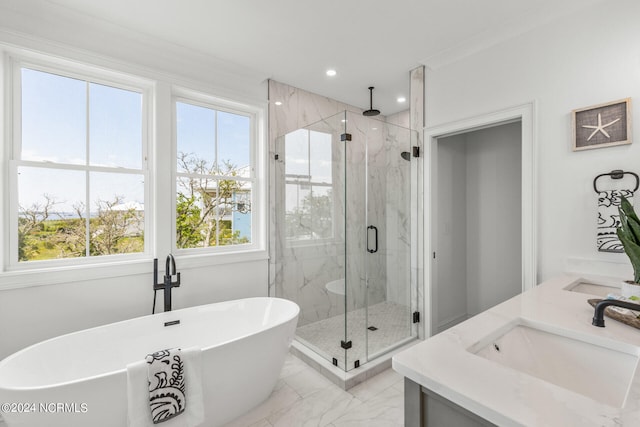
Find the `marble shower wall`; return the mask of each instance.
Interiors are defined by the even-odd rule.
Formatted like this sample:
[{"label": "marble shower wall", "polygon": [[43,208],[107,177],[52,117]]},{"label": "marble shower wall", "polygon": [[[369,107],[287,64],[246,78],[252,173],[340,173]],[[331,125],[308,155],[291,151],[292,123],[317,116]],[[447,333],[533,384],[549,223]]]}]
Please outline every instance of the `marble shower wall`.
[{"label": "marble shower wall", "polygon": [[411,250],[412,226],[411,222],[413,215],[411,196],[416,182],[411,180],[412,167],[415,162],[414,157],[410,162],[402,157],[402,153],[412,153],[412,147],[415,143],[415,132],[411,133],[408,129],[391,126],[387,126],[385,138],[385,182],[379,184],[386,188],[385,209],[385,230],[388,237],[387,242],[385,259],[380,261],[386,262],[387,270],[386,292],[388,301],[410,307],[412,301],[415,297],[415,285],[410,287],[411,279],[412,255]]},{"label": "marble shower wall", "polygon": [[[411,151],[408,129],[387,125],[383,116],[373,119],[362,116],[361,109],[270,80],[269,85],[270,117],[270,237],[270,295],[296,300],[301,308],[299,326],[344,313],[345,297],[326,290],[327,282],[342,278],[347,280],[347,311],[388,300],[406,305],[412,297],[407,287],[411,270],[411,219],[408,214],[411,196],[410,191],[399,191],[408,187],[413,167],[401,157],[401,151]],[[333,134],[332,153],[335,218],[339,221],[334,241],[315,244],[311,242],[287,242],[284,229],[284,140],[277,137],[313,124],[312,129]],[[366,251],[366,225],[378,226],[379,251],[373,255]],[[389,121],[406,126],[410,121],[409,111],[389,117]],[[346,143],[340,141],[340,135],[346,128],[353,140]],[[365,191],[366,179],[375,191]],[[343,225],[345,208],[347,228]],[[345,198],[344,179],[348,182]],[[369,288],[365,287],[368,272]]]}]

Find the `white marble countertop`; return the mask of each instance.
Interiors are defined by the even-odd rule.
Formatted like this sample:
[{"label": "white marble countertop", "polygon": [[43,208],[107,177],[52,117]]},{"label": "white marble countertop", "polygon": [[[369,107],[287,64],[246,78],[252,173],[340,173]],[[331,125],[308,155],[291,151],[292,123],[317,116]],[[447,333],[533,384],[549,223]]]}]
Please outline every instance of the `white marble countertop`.
[{"label": "white marble countertop", "polygon": [[[636,367],[626,399],[620,409],[478,356],[467,350],[496,331],[520,319],[565,332],[566,336],[584,341],[605,341],[633,350],[634,354],[640,355],[640,330],[605,317],[605,328],[591,326],[594,310],[586,301],[600,296],[565,290],[575,283],[586,281],[594,284],[593,278],[571,274],[566,274],[549,280],[530,290],[484,312],[394,356],[393,367],[399,373],[464,408],[500,426],[640,426],[640,370]],[[583,372],[584,378],[589,378],[590,372]],[[607,365],[597,369],[607,370]]]}]

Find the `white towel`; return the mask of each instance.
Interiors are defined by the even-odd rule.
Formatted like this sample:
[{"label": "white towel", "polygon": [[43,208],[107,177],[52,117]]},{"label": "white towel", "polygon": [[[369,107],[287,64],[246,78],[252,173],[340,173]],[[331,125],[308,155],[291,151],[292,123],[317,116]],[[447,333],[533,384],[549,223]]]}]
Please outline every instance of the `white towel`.
[{"label": "white towel", "polygon": [[185,366],[185,382],[186,388],[185,392],[187,403],[184,413],[166,421],[154,425],[149,404],[149,388],[148,369],[149,365],[145,359],[127,365],[128,427],[152,427],[156,426],[169,427],[194,427],[204,423],[204,412],[201,377],[202,369],[202,351],[198,348],[188,348],[181,351]]},{"label": "white towel", "polygon": [[620,221],[618,209],[621,201],[621,196],[625,196],[633,204],[632,198],[634,193],[630,190],[609,190],[598,193],[598,213],[597,236],[597,243],[598,251],[605,252],[615,252],[619,253],[624,252],[622,244],[617,237],[616,230],[620,224]]}]

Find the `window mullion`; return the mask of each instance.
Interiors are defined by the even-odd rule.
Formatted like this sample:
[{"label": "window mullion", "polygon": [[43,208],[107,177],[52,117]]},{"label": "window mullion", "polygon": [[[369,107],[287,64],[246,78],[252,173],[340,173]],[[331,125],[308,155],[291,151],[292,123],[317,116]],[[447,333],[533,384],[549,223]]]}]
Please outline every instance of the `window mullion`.
[{"label": "window mullion", "polygon": [[12,134],[13,138],[12,151],[10,154],[10,158],[14,160],[21,160],[22,134],[21,124],[22,118],[22,75],[20,65],[18,62],[14,63],[13,76],[13,113],[12,117],[13,121],[12,126]]},{"label": "window mullion", "polygon": [[[216,180],[214,180],[216,191],[216,202],[214,212],[214,228],[216,247],[219,248],[220,246],[219,238],[220,232],[219,211],[220,207],[220,182],[217,178]],[[216,172],[216,176],[220,176],[222,169],[219,157],[219,148],[218,144],[219,138],[218,111],[215,111],[214,116],[214,127],[215,125],[214,134],[214,166],[215,164],[214,171]]]},{"label": "window mullion", "polygon": [[85,203],[85,256],[88,257],[90,256],[90,203],[89,199],[90,195],[89,193],[90,181],[90,173],[88,169],[85,173],[85,198],[86,202]]},{"label": "window mullion", "polygon": [[213,140],[214,148],[214,163],[215,167],[216,175],[220,175],[221,167],[220,162],[218,154],[219,154],[218,143],[219,130],[218,121],[218,111],[215,111],[214,116],[214,142]]},{"label": "window mullion", "polygon": [[91,186],[90,177],[90,85],[88,81],[86,83],[86,96],[85,100],[86,104],[85,127],[86,138],[85,143],[85,152],[86,156],[85,161],[86,170],[85,175],[85,254],[86,258],[90,256],[90,184]]},{"label": "window mullion", "polygon": [[219,241],[220,233],[220,199],[221,201],[220,192],[220,181],[216,179],[215,183],[216,191],[216,196],[215,217],[214,215],[215,223],[215,235],[216,247],[220,247],[220,239]]}]

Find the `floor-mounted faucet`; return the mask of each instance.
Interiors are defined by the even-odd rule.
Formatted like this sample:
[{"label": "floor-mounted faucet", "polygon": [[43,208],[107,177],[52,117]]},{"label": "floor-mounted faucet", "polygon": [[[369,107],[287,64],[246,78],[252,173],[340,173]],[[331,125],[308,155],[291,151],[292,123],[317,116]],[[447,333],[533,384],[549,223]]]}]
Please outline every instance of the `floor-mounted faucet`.
[{"label": "floor-mounted faucet", "polygon": [[[158,261],[156,257],[154,260],[154,277],[153,285],[154,293],[159,290],[164,290],[164,312],[171,311],[172,307],[171,292],[172,287],[180,287],[180,273],[176,271],[176,267],[175,260],[172,254],[169,254],[166,259],[165,266],[165,273],[163,283],[158,283]],[[153,312],[155,312],[155,293],[154,296],[154,303]],[[172,281],[173,276],[176,276],[176,282]]]}]

